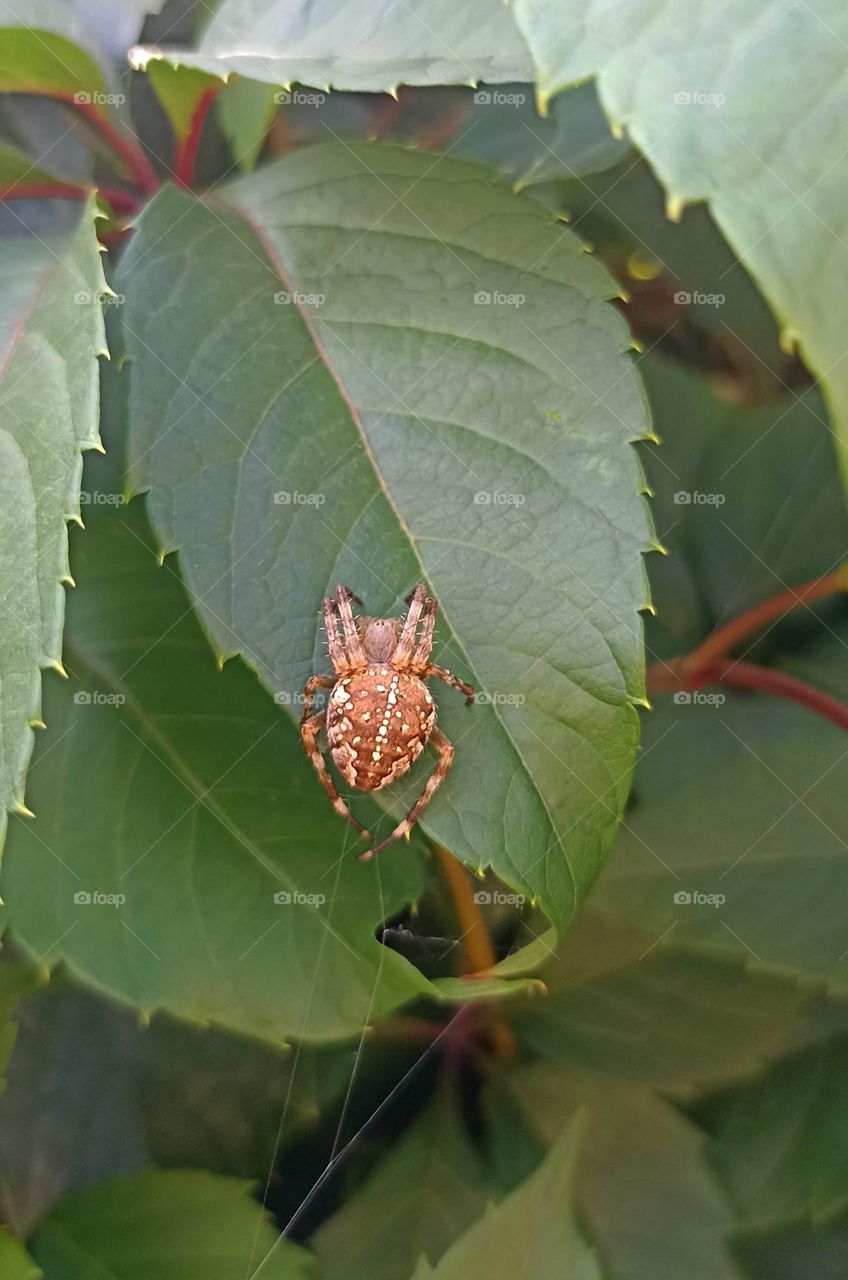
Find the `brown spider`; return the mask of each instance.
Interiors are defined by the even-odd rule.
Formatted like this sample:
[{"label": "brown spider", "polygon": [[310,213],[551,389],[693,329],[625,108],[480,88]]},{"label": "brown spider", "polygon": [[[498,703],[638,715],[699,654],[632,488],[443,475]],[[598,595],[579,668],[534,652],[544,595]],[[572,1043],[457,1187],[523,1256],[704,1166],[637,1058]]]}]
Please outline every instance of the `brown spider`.
[{"label": "brown spider", "polygon": [[[435,726],[436,708],[423,680],[435,676],[463,692],[469,705],[474,699],[474,689],[445,669],[430,662],[437,605],[422,583],[407,598],[409,608],[405,618],[354,618],[350,602],[362,603],[346,586],[338,585],[333,598],[325,598],[322,605],[330,656],[336,675],[312,675],[306,683],[301,732],[302,742],[336,811],[369,839],[369,834],[352,816],[336,788],[318,746],[318,735],[324,721],[333,760],[346,782],[362,791],[377,791],[406,773],[430,739],[441,757],[425,788],[404,819],[383,842],[360,856],[364,861],[410,831],[451,766],[454,752],[449,739]],[[318,689],[331,689],[325,712],[310,713],[314,692]]]}]

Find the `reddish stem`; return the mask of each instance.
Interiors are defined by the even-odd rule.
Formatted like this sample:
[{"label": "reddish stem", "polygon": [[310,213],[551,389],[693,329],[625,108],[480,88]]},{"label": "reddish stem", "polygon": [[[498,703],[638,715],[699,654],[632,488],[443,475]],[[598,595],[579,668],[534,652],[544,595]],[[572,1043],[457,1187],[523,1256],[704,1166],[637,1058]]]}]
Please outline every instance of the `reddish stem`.
[{"label": "reddish stem", "polygon": [[98,187],[99,193],[111,206],[116,213],[136,213],[140,206],[140,201],[134,193],[111,187]]},{"label": "reddish stem", "polygon": [[717,663],[703,673],[707,678],[707,683],[718,683],[734,687],[766,692],[795,701],[829,719],[843,729],[848,730],[848,707],[804,681],[774,669],[743,661],[726,661]]},{"label": "reddish stem", "polygon": [[178,146],[175,161],[174,176],[178,185],[186,189],[190,189],[193,181],[198,152],[205,121],[214,102],[221,90],[222,84],[210,87],[201,94],[192,117],[188,133]]},{"label": "reddish stem", "polygon": [[701,645],[685,658],[680,660],[681,669],[691,675],[728,653],[746,637],[798,607],[848,590],[848,565],[843,565],[833,572],[775,595],[746,611],[725,625],[716,629]]},{"label": "reddish stem", "polygon": [[147,194],[153,194],[158,190],[159,182],[156,173],[138,141],[127,136],[105,116],[101,113],[95,104],[76,101],[72,95],[56,94],[54,96],[65,101],[81,112],[112,149],[124,162],[140,188]]}]

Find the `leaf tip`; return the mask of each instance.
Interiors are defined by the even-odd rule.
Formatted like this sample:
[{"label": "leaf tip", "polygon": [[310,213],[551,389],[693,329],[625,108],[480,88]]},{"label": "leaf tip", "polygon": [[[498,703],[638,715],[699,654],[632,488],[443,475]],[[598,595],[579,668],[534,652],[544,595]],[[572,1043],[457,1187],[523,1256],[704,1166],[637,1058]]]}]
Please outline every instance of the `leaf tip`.
[{"label": "leaf tip", "polygon": [[68,673],[60,659],[54,659],[49,661],[47,665],[51,668],[56,671],[58,675],[64,679],[68,679]]},{"label": "leaf tip", "polygon": [[668,220],[674,223],[679,223],[681,219],[685,206],[685,201],[683,197],[669,193],[666,200],[665,213]]},{"label": "leaf tip", "polygon": [[661,542],[654,542],[648,547],[648,551],[658,553],[664,556],[669,556],[669,551]]},{"label": "leaf tip", "polygon": [[76,587],[76,583],[73,577],[68,573],[60,575],[59,582],[72,587]]},{"label": "leaf tip", "polygon": [[652,430],[649,430],[638,439],[660,446],[662,442],[661,437]]},{"label": "leaf tip", "polygon": [[36,716],[28,721],[28,727],[33,730],[38,729],[46,729],[46,724],[40,716]]},{"label": "leaf tip", "polygon": [[18,816],[33,819],[35,818],[35,815],[21,800],[14,805],[12,812]]}]

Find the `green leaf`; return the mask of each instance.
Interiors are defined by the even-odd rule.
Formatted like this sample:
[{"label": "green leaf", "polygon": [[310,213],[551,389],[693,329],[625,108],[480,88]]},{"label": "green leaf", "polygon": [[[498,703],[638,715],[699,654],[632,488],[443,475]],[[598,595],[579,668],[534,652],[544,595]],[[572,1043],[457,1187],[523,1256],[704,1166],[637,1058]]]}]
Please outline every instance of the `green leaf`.
[{"label": "green leaf", "polygon": [[41,183],[62,181],[54,175],[48,172],[35,163],[25,154],[9,147],[3,146],[0,149],[0,186],[4,191],[23,183]]},{"label": "green leaf", "polygon": [[599,103],[593,84],[587,83],[557,97],[552,104],[549,116],[543,117],[536,111],[534,87],[528,83],[487,86],[474,92],[473,105],[461,123],[454,143],[448,142],[445,147],[451,154],[477,159],[509,173],[517,190],[535,184],[592,173],[610,168],[631,150],[629,142],[613,136]]},{"label": "green leaf", "polygon": [[312,1243],[317,1259],[322,1280],[346,1280],[351,1276],[368,1276],[370,1280],[389,1280],[412,1273],[420,1256],[434,1262],[481,1215],[493,1192],[483,1156],[468,1136],[461,1117],[448,1097],[426,1107],[377,1167],[362,1189],[320,1228]]},{"label": "green leaf", "polygon": [[[703,1137],[672,1106],[641,1086],[615,1082],[553,1064],[538,1064],[505,1073],[499,1085],[520,1102],[541,1138],[551,1142],[564,1115],[579,1107],[587,1114],[574,1181],[576,1202],[586,1234],[598,1253],[604,1273],[622,1280],[729,1280],[736,1276],[724,1241],[732,1216],[702,1157]],[[490,1107],[500,1105],[497,1093],[489,1100]]]},{"label": "green leaf", "polygon": [[848,1204],[848,1126],[846,1122],[846,1070],[848,1066],[848,1041],[844,1036],[776,1063],[759,1079],[716,1096],[698,1109],[697,1119],[710,1135],[707,1156],[730,1194],[746,1230],[760,1233],[781,1224],[799,1221],[823,1222]]},{"label": "green leaf", "polygon": [[844,1216],[834,1224],[811,1227],[805,1224],[795,1225],[763,1235],[755,1234],[738,1238],[733,1246],[748,1280],[811,1280],[843,1280],[846,1252],[848,1248],[848,1220]]},{"label": "green leaf", "polygon": [[8,1235],[4,1228],[0,1227],[0,1272],[6,1280],[42,1280],[43,1274],[33,1261],[19,1241]]},{"label": "green leaf", "polygon": [[655,936],[614,926],[583,911],[554,964],[543,973],[549,996],[535,1002],[515,1023],[520,1040],[537,1054],[611,1077],[619,1077],[678,1091],[756,1071],[765,1059],[776,1056],[796,1032],[803,1000],[788,982],[747,972],[742,964],[711,961],[702,955],[674,949],[674,937],[659,945]]},{"label": "green leaf", "polygon": [[78,517],[82,451],[98,447],[98,355],[106,353],[101,301],[105,285],[94,229],[93,204],[89,203],[74,232],[47,240],[21,234],[0,238],[0,406],[3,416],[0,444],[0,584],[3,606],[0,627],[0,838],[8,808],[24,811],[25,776],[33,742],[33,727],[40,719],[41,667],[60,666],[65,583],[69,578],[66,521]]},{"label": "green leaf", "polygon": [[175,67],[161,59],[155,59],[147,63],[146,69],[149,80],[166,113],[178,140],[183,141],[190,132],[194,116],[201,98],[211,87],[220,87],[218,79],[214,76],[190,67]]},{"label": "green leaf", "polygon": [[77,94],[86,102],[105,100],[108,91],[101,67],[88,48],[87,28],[73,5],[63,4],[58,0],[9,0],[3,6],[0,33],[0,92],[39,93],[74,100]]},{"label": "green leaf", "polygon": [[192,65],[223,76],[229,71],[278,85],[294,83],[351,90],[392,91],[400,84],[473,84],[479,79],[496,82],[531,79],[531,59],[506,7],[495,0],[474,0],[461,9],[447,0],[434,0],[422,14],[407,6],[387,9],[377,4],[367,6],[323,0],[313,3],[295,0],[221,0],[206,27],[197,51],[176,50],[163,52],[177,64]]},{"label": "green leaf", "polygon": [[[350,583],[375,615],[396,611],[415,582],[427,578],[442,606],[435,658],[475,684],[484,698],[470,711],[449,691],[439,695],[441,723],[458,748],[453,768],[424,817],[426,829],[472,867],[486,866],[539,902],[560,929],[599,869],[626,795],[636,742],[635,704],[643,694],[639,610],[647,599],[641,555],[651,538],[632,441],[647,429],[621,321],[605,300],[615,289],[600,267],[535,202],[506,192],[488,169],[382,145],[311,147],[229,187],[226,205],[207,205],[167,189],[146,210],[125,261],[127,347],[131,358],[131,487],[150,490],[150,512],[162,547],[179,549],[188,587],[219,654],[242,653],[268,687],[293,703],[310,672],[327,667],[318,615],[321,598],[339,581]],[[384,802],[400,813],[423,786],[420,768]]]},{"label": "green leaf", "polygon": [[512,1280],[519,1276],[524,1280],[600,1280],[601,1274],[596,1260],[579,1234],[571,1208],[573,1173],[580,1125],[573,1121],[556,1140],[542,1164],[528,1179],[496,1206],[490,1205],[484,1215],[453,1244],[434,1268],[422,1257],[414,1274],[414,1280],[464,1280],[471,1275],[484,1275],[492,1280]]},{"label": "green leaf", "polygon": [[[213,1021],[273,1040],[340,1038],[416,996],[467,1000],[469,983],[430,984],[399,955],[378,944],[373,929],[421,891],[419,847],[367,868],[352,855],[348,829],[336,821],[300,745],[298,731],[239,662],[219,673],[172,567],[157,568],[139,503],[118,514],[93,496],[89,526],[79,545],[79,587],[70,600],[66,642],[67,682],[50,681],[45,714],[51,727],[32,778],[37,822],[16,822],[7,849],[2,894],[15,936],[35,954],[64,963],[86,982],[150,1011],[160,1006],[194,1020]],[[490,978],[482,995],[506,994],[522,987]],[[64,797],[74,795],[76,820],[69,824]]]},{"label": "green leaf", "polygon": [[277,107],[275,88],[262,81],[256,81],[234,76],[224,86],[218,102],[218,116],[222,130],[230,143],[234,160],[241,172],[249,172],[255,167]]},{"label": "green leaf", "polygon": [[251,1198],[249,1183],[198,1171],[153,1171],[126,1175],[76,1193],[62,1201],[41,1222],[30,1243],[33,1255],[49,1280],[99,1280],[107,1275],[115,1280],[221,1280],[252,1273],[267,1258],[261,1268],[262,1280],[305,1280],[315,1274],[308,1254],[297,1245],[279,1237],[261,1206]]},{"label": "green leaf", "polygon": [[[844,840],[846,761],[843,731],[810,710],[777,698],[710,688],[697,699],[657,698],[657,710],[645,719],[645,748],[626,828],[592,900],[597,910],[685,946],[693,945],[740,958],[753,967],[803,978],[823,979],[842,990],[846,982],[844,925],[839,884],[847,884]],[[697,380],[646,360],[643,365],[664,451],[650,469],[660,531],[672,554],[651,568],[661,623],[648,629],[648,648],[659,661],[690,650],[717,624],[790,585],[832,569],[844,556],[848,530],[829,434],[818,397],[811,394],[746,415],[710,400]],[[820,645],[843,656],[846,630],[832,604],[801,611],[744,649],[747,659],[787,666],[786,652],[794,650],[793,671],[821,680]],[[702,500],[674,501],[681,494]]]},{"label": "green leaf", "polygon": [[19,1033],[9,1068],[7,1087],[0,1100],[0,1216],[24,1237],[55,1200],[85,1184],[143,1167],[149,1162],[129,1068],[132,1048],[141,1035],[126,1012],[119,1018],[112,1008],[58,980],[25,1002],[19,1016]]},{"label": "green leaf", "polygon": [[[756,0],[734,15],[730,33],[726,10],[706,0],[643,0],[586,6],[585,1],[516,0],[512,10],[536,61],[540,99],[544,103],[562,88],[597,73],[601,99],[610,118],[625,128],[650,161],[668,192],[672,213],[686,201],[709,200],[718,223],[764,289],[786,327],[787,339],[798,338],[813,368],[825,378],[841,434],[843,465],[848,461],[848,375],[842,336],[848,326],[848,301],[841,285],[848,263],[845,214],[848,186],[838,123],[848,109],[844,51],[848,38],[848,10],[840,0],[818,0],[776,12],[771,0]],[[803,83],[793,95],[775,95],[773,85],[794,77],[798,66],[806,69]]]}]

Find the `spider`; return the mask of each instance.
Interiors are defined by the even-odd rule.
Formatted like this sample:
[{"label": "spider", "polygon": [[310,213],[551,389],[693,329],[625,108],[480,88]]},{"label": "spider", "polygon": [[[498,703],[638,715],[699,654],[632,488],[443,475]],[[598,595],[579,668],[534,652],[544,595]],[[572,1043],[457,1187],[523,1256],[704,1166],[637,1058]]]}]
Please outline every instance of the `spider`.
[{"label": "spider", "polygon": [[[424,681],[435,676],[464,693],[469,706],[474,701],[474,689],[444,668],[430,662],[437,605],[422,583],[405,599],[409,607],[405,618],[354,617],[350,602],[363,603],[346,586],[337,585],[334,597],[324,599],[322,606],[330,657],[336,676],[315,674],[306,682],[301,730],[303,745],[335,809],[370,841],[370,834],[353,817],[339,794],[318,746],[318,733],[325,726],[332,757],[345,782],[362,791],[377,791],[405,774],[430,740],[439,754],[438,764],[404,820],[382,842],[359,857],[365,861],[411,830],[451,766],[454,752],[451,742],[435,725],[436,707]],[[312,714],[312,699],[317,689],[331,689],[325,710]]]}]

